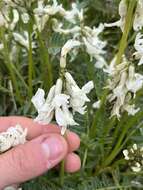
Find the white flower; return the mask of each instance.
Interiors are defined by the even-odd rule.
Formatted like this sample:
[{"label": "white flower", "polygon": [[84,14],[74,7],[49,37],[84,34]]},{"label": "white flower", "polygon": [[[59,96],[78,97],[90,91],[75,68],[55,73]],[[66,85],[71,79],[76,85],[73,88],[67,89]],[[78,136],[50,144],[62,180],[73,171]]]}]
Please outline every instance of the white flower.
[{"label": "white flower", "polygon": [[28,13],[23,13],[21,16],[21,18],[24,24],[27,24],[29,22],[30,18]]},{"label": "white flower", "polygon": [[9,27],[10,27],[11,30],[15,30],[14,29],[16,25],[19,20],[19,14],[17,10],[15,9],[13,9],[13,19]]},{"label": "white flower", "polygon": [[51,5],[44,5],[44,1],[43,0],[39,0],[41,1],[38,1],[38,7],[33,10],[36,24],[34,27],[35,30],[37,27],[40,32],[45,28],[45,25],[49,19],[49,17],[56,14],[61,11],[63,10],[61,9],[63,9],[61,5],[58,5],[57,1],[55,0],[53,0],[53,4]]},{"label": "white flower", "polygon": [[120,110],[122,105],[120,100],[118,97],[114,104],[111,112],[111,117],[115,116],[119,119],[121,117]]},{"label": "white flower", "polygon": [[72,3],[72,9],[69,11],[67,11],[63,12],[63,15],[65,19],[69,22],[73,23],[74,25],[76,22],[76,18],[78,18],[81,23],[83,20],[83,10],[81,9],[80,11],[77,7],[77,4],[76,3]]},{"label": "white flower", "polygon": [[36,24],[36,26],[40,32],[44,29],[45,25],[49,19],[49,15],[50,16],[54,15],[60,12],[63,12],[64,8],[63,10],[62,5],[58,5],[57,1],[55,0],[53,0],[53,4],[51,5],[46,5],[45,7],[44,2],[45,1],[41,0],[39,1],[38,2],[38,7],[34,9],[34,13]]},{"label": "white flower", "polygon": [[116,65],[116,56],[112,61],[110,65],[105,67],[104,72],[108,73],[108,74],[110,77],[110,79],[108,79],[108,85],[104,88],[107,88],[111,90],[111,92],[108,96],[108,101],[113,103],[114,102],[113,108],[111,112],[111,117],[113,116],[117,116],[117,118],[120,118],[122,112],[127,111],[129,115],[134,115],[141,109],[139,108],[135,108],[135,104],[131,105],[130,102],[132,99],[131,94],[133,93],[135,98],[137,91],[138,91],[142,88],[143,84],[143,77],[141,74],[135,73],[135,69],[134,66],[130,65],[129,67],[129,64],[125,57],[123,57],[122,61],[120,64]]},{"label": "white flower", "polygon": [[5,26],[6,22],[6,21],[2,13],[0,11],[0,27]]},{"label": "white flower", "polygon": [[124,105],[125,97],[126,97],[127,89],[125,88],[125,84],[127,76],[127,74],[128,73],[124,72],[121,74],[121,78],[119,84],[116,86],[117,87],[113,89],[113,93],[111,97],[109,99],[110,102],[116,99],[117,99],[115,104],[114,105],[113,110],[116,110],[116,112],[113,112],[112,116],[114,115],[118,115],[119,118],[120,113],[119,115],[119,111],[122,105]]},{"label": "white flower", "polygon": [[138,144],[133,144],[133,146],[128,150],[124,150],[123,153],[125,157],[125,160],[130,160],[131,170],[132,168],[133,172],[140,172],[142,170],[143,164],[143,158],[142,160],[143,156],[143,151],[141,146],[140,148],[136,145]]},{"label": "white flower", "polygon": [[136,11],[133,25],[134,30],[137,31],[141,30],[143,26],[143,0],[138,0]]},{"label": "white flower", "polygon": [[124,151],[123,149],[123,153],[125,157],[125,160],[129,160],[130,159],[129,156],[129,152],[126,148]]},{"label": "white flower", "polygon": [[53,23],[52,27],[55,32],[61,33],[66,35],[69,34],[75,34],[80,32],[81,30],[82,29],[78,26],[74,26],[73,28],[67,29],[63,29],[62,26],[63,28],[63,23],[57,21],[59,20],[55,19],[52,19]]},{"label": "white flower", "polygon": [[131,105],[123,105],[123,109],[128,112],[128,115],[130,115],[134,116],[136,113],[140,111],[140,108],[135,108],[135,104]]},{"label": "white flower", "polygon": [[64,134],[68,125],[76,125],[78,124],[74,121],[72,113],[69,110],[69,102],[70,96],[65,94],[62,94],[62,80],[60,79],[58,79],[56,85],[51,88],[49,92],[48,96],[46,99],[44,98],[45,94],[46,93],[42,90],[44,89],[38,89],[37,93],[35,95],[32,99],[32,101],[34,105],[38,112],[38,115],[35,120],[36,121],[42,124],[49,124],[52,120],[55,114],[55,118],[58,125],[62,127],[61,133]]},{"label": "white flower", "polygon": [[[30,45],[29,42],[29,35],[27,31],[24,31],[22,36],[20,33],[14,32],[13,33],[14,38],[16,42],[17,42],[28,50],[29,50],[30,47],[28,46]],[[32,49],[36,48],[36,45],[33,41],[32,44]]]},{"label": "white flower", "polygon": [[[64,46],[62,50],[61,57],[61,67],[64,68],[65,68],[66,64],[66,57],[68,52],[72,49],[77,52],[76,49],[79,46],[84,46],[92,61],[93,57],[96,60],[95,67],[99,68],[103,68],[106,64],[106,62],[103,56],[103,53],[104,55],[106,51],[104,49],[106,45],[106,42],[101,40],[99,36],[104,29],[104,25],[102,24],[99,25],[99,27],[94,27],[93,29],[87,26],[84,26],[82,20],[83,22],[83,10],[80,10],[78,9],[76,4],[74,2],[72,5],[72,10],[68,11],[64,10],[62,11],[64,12],[60,11],[60,14],[69,22],[73,23],[75,25],[70,25],[70,28],[63,28],[63,24],[56,19],[52,19],[53,23],[52,27],[55,32],[61,33],[67,35],[72,35],[72,39],[69,40]],[[78,20],[78,22],[76,18],[80,19]],[[65,52],[65,50],[66,48],[67,52]]]},{"label": "white flower", "polygon": [[0,50],[3,50],[4,48],[4,47],[3,43],[0,43]]},{"label": "white flower", "polygon": [[133,144],[133,149],[136,150],[138,149],[137,144]]},{"label": "white flower", "polygon": [[35,19],[35,24],[33,28],[34,30],[38,29],[39,32],[43,31],[43,29],[44,29],[46,24],[49,19],[49,16],[48,15],[44,15],[40,17],[38,15],[34,15]]},{"label": "white flower", "polygon": [[141,170],[141,166],[139,162],[136,162],[134,167],[133,165],[131,168],[134,172],[140,172]]},{"label": "white flower", "polygon": [[120,75],[120,74],[128,69],[128,62],[126,58],[125,57],[125,56],[122,57],[122,61],[121,63],[117,65],[116,62],[116,58],[117,60],[116,55],[112,60],[110,64],[105,66],[106,67],[102,70],[110,76],[110,77],[114,77],[113,76],[117,78],[118,78],[119,81]]},{"label": "white flower", "polygon": [[[116,21],[117,22],[107,24],[107,23],[104,24],[106,28],[107,27],[112,27],[116,26],[121,28],[122,32],[124,31],[125,21],[127,13],[127,7],[126,0],[121,0],[119,6],[119,10],[120,20]],[[143,2],[142,0],[138,0],[137,5],[137,7],[135,11],[135,17],[133,23],[133,29],[136,31],[138,31],[142,29],[143,25]]]},{"label": "white flower", "polygon": [[38,7],[34,9],[34,13],[40,16],[43,16],[45,14],[50,15],[54,15],[58,13],[65,11],[64,10],[62,7],[62,5],[58,5],[57,1],[55,0],[53,0],[53,4],[51,5],[46,5],[45,7],[44,2],[45,1],[41,0],[39,1],[38,2]]},{"label": "white flower", "polygon": [[22,130],[24,129],[18,124],[14,127],[11,127],[5,132],[0,133],[0,151],[1,153],[6,151],[11,148],[20,144],[24,144],[26,142],[27,130],[27,129]]},{"label": "white flower", "polygon": [[14,64],[15,62],[17,59],[16,59],[18,56],[18,49],[15,42],[13,41],[11,48],[10,57],[10,59]]},{"label": "white flower", "polygon": [[127,7],[126,0],[121,0],[119,6],[119,10],[120,20],[116,21],[117,22],[107,24],[106,22],[104,25],[106,27],[112,27],[116,26],[121,28],[122,32],[124,31],[125,20],[127,12]]},{"label": "white flower", "polygon": [[140,150],[143,154],[143,145],[140,149]]},{"label": "white flower", "polygon": [[38,7],[34,9],[34,13],[40,16],[43,16],[41,15],[46,14],[46,9],[47,11],[46,7],[47,8],[44,4],[44,0],[41,0],[36,3],[38,3]]},{"label": "white flower", "polygon": [[134,66],[129,66],[129,74],[128,78],[126,82],[126,86],[128,90],[134,93],[134,97],[135,96],[137,91],[141,89],[143,86],[143,75],[136,73],[135,74],[135,70]]},{"label": "white flower", "polygon": [[101,105],[101,100],[99,100],[95,102],[92,106],[94,109],[99,109]]},{"label": "white flower", "polygon": [[67,41],[63,47],[61,51],[60,66],[61,68],[65,68],[66,66],[66,61],[67,55],[73,48],[78,47],[82,44],[79,42],[80,41],[70,39],[70,40]]},{"label": "white flower", "polygon": [[87,98],[87,94],[94,88],[94,85],[92,81],[91,81],[86,84],[80,89],[74,80],[70,73],[66,72],[65,74],[66,82],[66,86],[67,94],[70,95],[71,99],[70,97],[70,105],[72,108],[74,112],[80,112],[78,113],[83,114],[85,113],[85,109],[86,109],[85,103],[90,101],[88,97]]},{"label": "white flower", "polygon": [[3,12],[5,13],[1,12],[0,13],[0,26],[3,26],[13,31],[15,29],[16,25],[19,20],[19,14],[17,10],[18,9],[14,9],[12,10],[13,18],[14,19],[11,19],[7,11]]},{"label": "white flower", "polygon": [[36,96],[33,96],[32,100],[31,100],[35,107],[38,113],[38,115],[35,119],[35,121],[36,121],[43,124],[49,124],[51,122],[54,115],[53,108],[51,106],[51,101],[53,100],[55,93],[55,86],[53,86],[50,90],[48,95],[46,99],[44,98],[45,94],[44,90],[42,89],[38,89],[38,90],[35,95]]},{"label": "white flower", "polygon": [[138,65],[142,65],[143,63],[143,37],[142,39],[143,35],[140,33],[139,32],[136,36],[134,47],[135,47],[136,51],[134,54],[136,59],[140,59]]},{"label": "white flower", "polygon": [[103,24],[100,24],[98,28],[95,28],[95,27],[92,29],[88,27],[85,27],[84,33],[85,31],[85,36],[83,37],[83,41],[85,45],[87,53],[90,55],[92,61],[92,58],[94,58],[97,60],[97,64],[96,62],[95,67],[99,68],[103,68],[104,65],[106,65],[106,61],[104,59],[102,55],[105,54],[105,50],[104,49],[106,45],[106,42],[100,40],[99,35],[103,30],[104,28]]}]

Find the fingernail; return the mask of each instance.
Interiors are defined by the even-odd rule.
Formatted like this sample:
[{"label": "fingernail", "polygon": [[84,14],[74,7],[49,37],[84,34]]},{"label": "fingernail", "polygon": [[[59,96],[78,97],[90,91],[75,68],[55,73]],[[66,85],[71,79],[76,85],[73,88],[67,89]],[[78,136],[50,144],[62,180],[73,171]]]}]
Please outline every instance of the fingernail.
[{"label": "fingernail", "polygon": [[64,147],[63,141],[59,138],[57,137],[58,138],[54,137],[50,137],[48,138],[42,143],[42,147],[44,152],[45,153],[48,160],[54,160],[58,158],[63,153]]}]

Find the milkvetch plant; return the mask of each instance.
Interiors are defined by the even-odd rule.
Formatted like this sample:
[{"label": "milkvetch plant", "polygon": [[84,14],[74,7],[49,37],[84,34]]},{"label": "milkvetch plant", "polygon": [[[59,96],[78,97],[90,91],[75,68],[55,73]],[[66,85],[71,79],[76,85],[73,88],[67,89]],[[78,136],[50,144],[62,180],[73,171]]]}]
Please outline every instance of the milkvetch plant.
[{"label": "milkvetch plant", "polygon": [[[75,131],[81,136],[81,147],[79,151],[82,162],[82,168],[79,173],[71,175],[63,175],[64,163],[62,161],[61,174],[62,189],[98,189],[102,188],[117,189],[132,189],[136,183],[139,187],[143,187],[141,175],[143,171],[142,139],[143,135],[142,127],[143,117],[142,91],[143,85],[143,0],[137,0],[105,1],[91,0],[91,3],[86,1],[75,1],[67,5],[66,1],[49,0],[32,0],[28,1],[14,0],[2,0],[0,4],[0,60],[2,64],[0,66],[0,90],[2,93],[1,102],[8,102],[8,105],[3,103],[4,109],[0,109],[2,114],[21,114],[33,116],[34,121],[44,125],[53,122],[59,125],[62,134],[66,139],[66,132],[67,128]],[[46,174],[51,177],[51,184],[46,185],[47,181],[44,175],[34,182],[25,183],[25,188],[29,189],[35,185],[51,189],[59,189],[59,176],[53,172]],[[16,127],[18,129],[11,128],[6,133],[16,132],[18,140],[16,144],[10,139],[5,139],[5,133],[0,134],[0,140],[2,139],[4,151],[20,143],[24,143],[24,139],[26,136],[26,131],[22,131]],[[101,6],[98,10],[94,5]]]}]

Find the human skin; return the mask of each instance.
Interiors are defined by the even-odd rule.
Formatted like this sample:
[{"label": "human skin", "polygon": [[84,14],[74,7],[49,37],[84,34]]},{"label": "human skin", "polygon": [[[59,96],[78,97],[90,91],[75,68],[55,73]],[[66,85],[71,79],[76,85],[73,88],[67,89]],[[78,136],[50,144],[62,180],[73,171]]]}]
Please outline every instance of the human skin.
[{"label": "human skin", "polygon": [[67,132],[66,139],[60,135],[60,130],[58,126],[52,124],[48,125],[41,125],[35,122],[31,118],[21,117],[12,116],[10,117],[0,117],[0,132],[6,131],[10,127],[19,124],[24,128],[28,129],[27,141],[24,145],[20,145],[0,155],[0,190],[7,186],[15,184],[19,184],[26,181],[36,177],[42,174],[58,165],[65,158],[65,171],[72,173],[78,171],[80,168],[81,164],[79,156],[73,152],[78,149],[80,144],[80,140],[78,136],[74,133],[69,131]]}]

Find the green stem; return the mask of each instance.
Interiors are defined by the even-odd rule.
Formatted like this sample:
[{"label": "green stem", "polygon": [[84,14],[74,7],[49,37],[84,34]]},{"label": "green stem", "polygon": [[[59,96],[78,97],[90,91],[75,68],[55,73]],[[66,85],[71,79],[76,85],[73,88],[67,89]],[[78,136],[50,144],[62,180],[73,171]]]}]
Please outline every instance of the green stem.
[{"label": "green stem", "polygon": [[[60,185],[63,186],[64,185],[64,181],[65,167],[65,160],[62,160],[61,164],[60,165]],[[63,136],[66,140],[67,135],[65,131],[65,134]]]},{"label": "green stem", "polygon": [[64,178],[65,164],[65,160],[62,160],[62,161],[60,165],[60,185],[63,186],[64,182]]},{"label": "green stem", "polygon": [[12,64],[12,67],[16,74],[19,78],[23,84],[23,85],[26,89],[27,90],[28,90],[28,86],[24,80],[24,79],[18,70],[15,66],[16,65]]},{"label": "green stem", "polygon": [[125,25],[123,34],[121,40],[119,47],[119,50],[117,54],[116,64],[120,64],[122,59],[122,55],[123,55],[127,46],[128,42],[127,42],[130,30],[133,22],[134,10],[137,1],[135,0],[130,0],[129,3],[129,5],[125,21]]},{"label": "green stem", "polygon": [[94,138],[96,134],[96,128],[98,120],[102,114],[103,108],[105,107],[106,97],[108,93],[108,89],[105,89],[103,93],[103,95],[101,99],[101,102],[100,107],[95,114],[91,127],[89,132],[89,136],[92,138]]},{"label": "green stem", "polygon": [[122,118],[121,120],[116,127],[116,128],[113,134],[113,140],[116,140],[119,132],[121,132],[119,131],[123,129],[122,128],[126,122],[128,118],[128,114],[126,112],[125,114]]},{"label": "green stem", "polygon": [[42,71],[43,75],[41,76],[43,76],[44,88],[45,90],[49,90],[53,83],[52,67],[50,63],[49,53],[48,52],[47,48],[46,48],[41,36],[40,32],[37,30],[39,42],[40,47],[41,51],[42,61],[43,59],[42,64]]},{"label": "green stem", "polygon": [[[104,150],[105,142],[105,140],[109,137],[107,136],[111,136],[110,135],[111,128],[112,130],[115,124],[116,126],[116,121],[117,121],[116,117],[114,117],[110,119],[108,123],[103,132],[103,138],[101,140],[102,146],[103,144],[103,148]],[[110,152],[108,151],[107,150],[104,154],[104,157]],[[105,159],[106,158],[103,158],[103,162]]]},{"label": "green stem", "polygon": [[16,95],[18,102],[19,100],[20,105],[22,105],[22,101],[23,102],[21,97],[18,85],[15,74],[13,68],[12,63],[10,59],[8,46],[7,41],[5,38],[4,32],[5,31],[1,29],[1,34],[4,46],[4,62],[10,74],[10,77],[15,90]]},{"label": "green stem", "polygon": [[106,127],[105,128],[104,133],[104,137],[105,137],[109,134],[111,129],[112,129],[116,122],[116,117],[115,116],[111,118],[108,123]]},{"label": "green stem", "polygon": [[33,94],[33,87],[32,83],[33,73],[33,62],[32,49],[32,45],[31,34],[29,30],[29,44],[28,57],[29,61],[28,70],[28,78],[29,92],[29,98],[31,98]]},{"label": "green stem", "polygon": [[88,153],[88,148],[86,148],[84,154],[82,164],[82,169],[84,170],[87,159]]},{"label": "green stem", "polygon": [[[120,64],[122,59],[122,55],[123,55],[126,49],[128,42],[127,42],[130,30],[132,26],[134,14],[134,10],[137,2],[136,0],[131,0],[128,2],[129,4],[126,17],[125,21],[125,25],[123,34],[121,40],[118,53],[117,54],[116,64]],[[132,123],[129,123],[123,130],[119,138],[115,147],[111,153],[104,162],[103,166],[104,165],[105,166],[109,165],[116,156],[118,154],[120,145],[121,145],[122,141],[124,138],[128,129],[132,126]],[[133,117],[133,121],[135,118],[137,117]],[[118,130],[117,131],[118,133]]]},{"label": "green stem", "polygon": [[[84,170],[86,162],[87,162],[88,154],[88,148],[86,147],[84,152],[82,164],[82,170]],[[86,123],[85,121],[86,132],[89,139],[89,123],[88,125],[89,121],[89,110],[88,110],[85,115]]]}]

